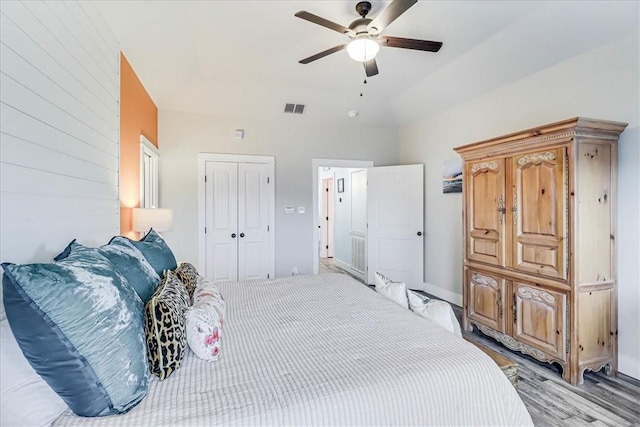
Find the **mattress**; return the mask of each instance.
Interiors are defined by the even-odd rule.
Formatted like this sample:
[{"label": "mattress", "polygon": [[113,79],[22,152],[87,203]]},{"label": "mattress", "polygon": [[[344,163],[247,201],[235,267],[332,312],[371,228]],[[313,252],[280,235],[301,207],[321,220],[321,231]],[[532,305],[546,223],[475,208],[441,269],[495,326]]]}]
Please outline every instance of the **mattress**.
[{"label": "mattress", "polygon": [[282,425],[532,425],[531,418],[514,388],[494,362],[476,347],[435,324],[384,298],[366,286],[344,275],[329,274],[220,284],[227,308],[220,360],[213,362],[202,361],[188,351],[181,368],[164,381],[152,380],[148,394],[142,402],[126,414],[99,418],[81,418],[67,411],[53,424],[59,426],[111,426],[149,425],[158,426]]}]

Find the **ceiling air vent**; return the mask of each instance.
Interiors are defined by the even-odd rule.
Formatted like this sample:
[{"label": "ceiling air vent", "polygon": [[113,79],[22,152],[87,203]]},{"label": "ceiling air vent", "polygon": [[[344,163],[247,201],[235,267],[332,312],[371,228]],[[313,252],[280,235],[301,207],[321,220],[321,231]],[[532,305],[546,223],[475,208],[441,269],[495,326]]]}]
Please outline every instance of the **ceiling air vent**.
[{"label": "ceiling air vent", "polygon": [[284,111],[285,113],[294,114],[303,114],[305,109],[305,105],[304,104],[300,104],[286,103],[285,106]]}]

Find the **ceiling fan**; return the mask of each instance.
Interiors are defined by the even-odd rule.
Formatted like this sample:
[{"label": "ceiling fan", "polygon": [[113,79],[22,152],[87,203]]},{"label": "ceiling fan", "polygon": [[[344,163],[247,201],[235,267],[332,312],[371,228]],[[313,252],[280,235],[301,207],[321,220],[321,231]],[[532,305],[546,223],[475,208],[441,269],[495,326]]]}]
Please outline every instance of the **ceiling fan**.
[{"label": "ceiling fan", "polygon": [[380,35],[384,29],[417,2],[419,0],[394,0],[373,19],[366,18],[372,7],[370,1],[361,1],[355,5],[356,12],[362,17],[355,20],[347,27],[341,25],[305,11],[296,12],[295,16],[346,35],[352,40],[298,61],[302,64],[307,64],[336,52],[346,49],[351,58],[364,64],[366,75],[370,77],[379,73],[375,57],[381,46],[436,52],[442,47],[442,42],[429,41]]}]

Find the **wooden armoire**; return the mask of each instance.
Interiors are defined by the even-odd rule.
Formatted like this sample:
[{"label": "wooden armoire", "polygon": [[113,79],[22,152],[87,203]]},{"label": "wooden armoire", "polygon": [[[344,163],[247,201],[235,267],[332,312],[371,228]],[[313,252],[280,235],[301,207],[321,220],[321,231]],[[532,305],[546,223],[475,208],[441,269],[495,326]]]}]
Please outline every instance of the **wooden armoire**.
[{"label": "wooden armoire", "polygon": [[610,375],[617,373],[617,310],[615,222],[616,214],[617,140],[627,124],[586,118],[574,118],[563,121],[455,148],[463,158],[464,242],[463,328],[469,332],[475,327],[507,346],[542,361],[562,365],[564,379],[575,385],[582,384],[584,371],[605,368]]}]

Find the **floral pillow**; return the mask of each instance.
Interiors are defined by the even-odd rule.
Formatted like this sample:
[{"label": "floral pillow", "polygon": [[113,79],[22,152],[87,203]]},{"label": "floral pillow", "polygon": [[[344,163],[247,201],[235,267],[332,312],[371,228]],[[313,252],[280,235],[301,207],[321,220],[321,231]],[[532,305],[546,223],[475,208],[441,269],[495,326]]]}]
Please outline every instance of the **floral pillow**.
[{"label": "floral pillow", "polygon": [[186,316],[187,339],[189,347],[197,357],[209,361],[214,361],[219,358],[221,349],[221,337],[224,324],[225,302],[219,290],[212,282],[202,279],[199,284],[194,293],[193,304],[187,311]]}]

